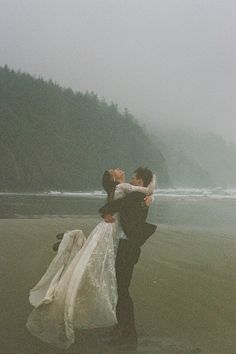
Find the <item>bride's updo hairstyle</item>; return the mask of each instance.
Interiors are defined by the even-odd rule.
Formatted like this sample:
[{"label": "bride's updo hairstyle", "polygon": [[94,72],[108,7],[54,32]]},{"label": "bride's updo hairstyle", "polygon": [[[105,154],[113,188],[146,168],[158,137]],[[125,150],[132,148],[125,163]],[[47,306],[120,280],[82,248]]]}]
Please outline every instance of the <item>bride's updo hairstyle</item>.
[{"label": "bride's updo hairstyle", "polygon": [[114,194],[116,185],[119,184],[114,178],[110,172],[109,170],[106,170],[103,175],[102,180],[102,185],[107,194],[107,198],[108,202],[113,200],[114,198]]}]

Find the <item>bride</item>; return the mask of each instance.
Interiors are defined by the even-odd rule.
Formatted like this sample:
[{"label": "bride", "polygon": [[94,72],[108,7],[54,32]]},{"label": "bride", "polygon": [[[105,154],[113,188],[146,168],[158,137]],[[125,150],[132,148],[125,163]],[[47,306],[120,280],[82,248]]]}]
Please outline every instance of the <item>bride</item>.
[{"label": "bride", "polygon": [[[115,264],[116,252],[122,230],[119,223],[119,215],[115,214],[113,223],[108,223],[103,220],[93,229],[87,239],[81,230],[74,230],[66,232],[58,249],[58,253],[52,261],[47,270],[39,282],[30,292],[30,304],[35,307],[27,319],[27,327],[29,331],[43,341],[65,349],[75,342],[75,329],[90,329],[114,326],[117,322],[116,315],[117,291],[116,283]],[[155,179],[146,187],[134,186],[125,182],[125,173],[119,168],[105,171],[103,178],[103,186],[107,193],[108,200],[118,199],[133,191],[139,191],[149,195],[153,193],[155,185]]]}]

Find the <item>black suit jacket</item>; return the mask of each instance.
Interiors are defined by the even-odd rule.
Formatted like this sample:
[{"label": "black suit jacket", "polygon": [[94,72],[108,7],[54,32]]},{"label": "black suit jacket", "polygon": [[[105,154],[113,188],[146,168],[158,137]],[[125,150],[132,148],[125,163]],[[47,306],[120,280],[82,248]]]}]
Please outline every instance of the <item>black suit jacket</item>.
[{"label": "black suit jacket", "polygon": [[112,201],[108,203],[99,209],[99,212],[102,214],[114,213],[119,212],[120,216],[120,222],[121,226],[129,241],[133,243],[136,246],[142,246],[145,242],[155,231],[157,226],[146,222],[148,212],[148,208],[144,202],[145,194],[140,192],[133,192],[128,194],[123,198]]}]

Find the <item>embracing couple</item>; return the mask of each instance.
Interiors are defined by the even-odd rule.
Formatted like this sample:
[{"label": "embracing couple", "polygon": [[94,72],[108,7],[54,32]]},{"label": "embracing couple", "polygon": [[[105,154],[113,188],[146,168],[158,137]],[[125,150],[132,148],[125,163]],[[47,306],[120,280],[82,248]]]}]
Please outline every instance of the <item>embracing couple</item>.
[{"label": "embracing couple", "polygon": [[130,183],[125,183],[125,173],[119,169],[105,171],[102,180],[103,187],[107,193],[107,203],[99,211],[103,219],[92,231],[86,240],[82,230],[73,230],[65,233],[59,246],[57,254],[49,266],[46,272],[39,282],[30,292],[30,301],[34,308],[28,318],[27,325],[30,332],[44,341],[55,345],[61,348],[68,348],[75,340],[75,330],[112,327],[110,345],[137,344],[137,335],[135,327],[133,302],[129,292],[129,288],[134,268],[140,256],[140,248],[145,242],[156,230],[156,226],[146,222],[148,208],[152,201],[152,197],[155,187],[155,177],[148,168],[139,167],[134,173]]}]

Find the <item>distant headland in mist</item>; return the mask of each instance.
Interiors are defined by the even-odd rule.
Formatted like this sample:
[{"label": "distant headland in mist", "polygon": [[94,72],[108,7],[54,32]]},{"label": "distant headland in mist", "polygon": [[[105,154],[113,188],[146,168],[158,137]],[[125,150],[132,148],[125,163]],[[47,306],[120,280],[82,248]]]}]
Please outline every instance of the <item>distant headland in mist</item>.
[{"label": "distant headland in mist", "polygon": [[164,157],[167,165],[171,182],[175,188],[184,187],[190,188],[195,187],[203,188],[207,187],[236,188],[236,146],[233,142],[228,142],[222,137],[213,133],[197,131],[189,128],[187,129],[181,128],[171,130],[169,127],[168,130],[159,128],[156,132],[152,139],[156,142]]},{"label": "distant headland in mist", "polygon": [[184,131],[153,131],[150,135],[127,110],[121,114],[116,104],[112,103],[108,104],[93,93],[74,92],[70,89],[62,88],[54,82],[33,77],[28,74],[14,71],[5,66],[0,68],[0,141],[1,151],[0,164],[1,168],[0,181],[0,192],[21,191],[76,190],[88,190],[101,189],[101,177],[104,170],[113,167],[121,167],[130,175],[134,169],[140,165],[148,166],[158,173],[159,187],[213,187],[217,186],[230,187],[236,185],[236,145],[227,145],[222,138],[214,135],[200,135]]}]

